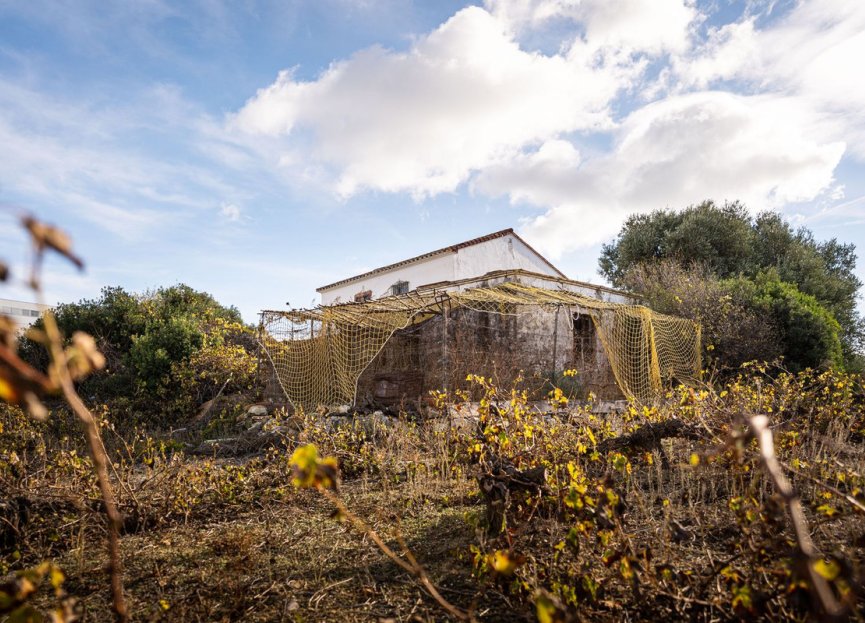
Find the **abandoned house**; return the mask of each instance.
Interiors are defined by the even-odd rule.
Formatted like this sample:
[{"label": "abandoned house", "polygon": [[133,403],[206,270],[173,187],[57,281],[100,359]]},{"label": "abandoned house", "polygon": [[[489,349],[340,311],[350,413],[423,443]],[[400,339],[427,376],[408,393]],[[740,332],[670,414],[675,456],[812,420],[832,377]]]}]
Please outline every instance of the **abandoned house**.
[{"label": "abandoned house", "polygon": [[[262,336],[280,388],[295,406],[350,403],[383,405],[416,404],[432,390],[466,389],[468,373],[490,377],[503,388],[519,377],[535,397],[544,397],[554,384],[569,384],[570,393],[583,397],[591,393],[602,399],[633,397],[645,400],[660,391],[662,380],[695,378],[699,369],[699,327],[686,320],[660,315],[638,305],[632,294],[569,279],[510,228],[366,272],[319,288],[322,304],[313,310],[262,311]],[[563,376],[564,370],[577,370],[576,376]]]}]

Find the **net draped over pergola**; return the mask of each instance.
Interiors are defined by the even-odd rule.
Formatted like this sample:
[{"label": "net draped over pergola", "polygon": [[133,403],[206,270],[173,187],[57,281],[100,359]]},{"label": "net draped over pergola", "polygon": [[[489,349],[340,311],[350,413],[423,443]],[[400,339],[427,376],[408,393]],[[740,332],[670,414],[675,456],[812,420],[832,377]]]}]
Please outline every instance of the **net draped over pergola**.
[{"label": "net draped over pergola", "polygon": [[534,308],[571,308],[591,317],[619,387],[626,398],[648,403],[661,393],[666,380],[674,379],[686,383],[697,381],[701,365],[700,326],[689,320],[657,313],[644,306],[605,301],[566,289],[550,289],[514,282],[457,291],[424,293],[413,292],[365,302],[338,304],[303,310],[261,312],[262,345],[283,391],[294,406],[309,409],[319,405],[352,404],[356,396],[358,379],[395,332],[453,309],[466,308],[481,312],[512,315],[530,312]]}]

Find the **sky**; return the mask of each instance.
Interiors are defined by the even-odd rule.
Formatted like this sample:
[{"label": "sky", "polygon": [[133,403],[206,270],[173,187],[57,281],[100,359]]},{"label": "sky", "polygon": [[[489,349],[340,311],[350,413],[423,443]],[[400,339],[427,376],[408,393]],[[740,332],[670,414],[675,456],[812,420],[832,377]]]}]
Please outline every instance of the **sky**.
[{"label": "sky", "polygon": [[[56,257],[45,265],[46,297],[52,303],[98,297],[101,287],[118,285],[136,293],[181,282],[210,293],[254,323],[258,310],[311,306],[319,301],[314,288],[395,261],[511,226],[571,278],[602,283],[596,267],[601,244],[612,240],[628,215],[712,200],[741,200],[754,213],[774,209],[821,240],[836,238],[865,250],[865,4],[859,0],[708,0],[489,0],[469,3],[446,0],[128,0],[0,0],[0,254],[18,278],[0,296],[31,300],[23,283],[29,248],[15,222],[22,210],[66,229],[87,266],[80,274]],[[865,281],[865,256],[857,273]]]}]

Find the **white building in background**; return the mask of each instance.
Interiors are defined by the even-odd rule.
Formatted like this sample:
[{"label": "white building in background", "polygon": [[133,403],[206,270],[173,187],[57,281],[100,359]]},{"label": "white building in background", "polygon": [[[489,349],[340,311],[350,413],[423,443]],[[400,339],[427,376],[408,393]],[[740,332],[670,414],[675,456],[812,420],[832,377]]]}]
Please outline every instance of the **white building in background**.
[{"label": "white building in background", "polygon": [[323,305],[366,301],[417,290],[447,290],[475,287],[482,284],[493,285],[516,277],[525,284],[549,288],[561,287],[591,297],[615,302],[632,303],[634,296],[602,286],[570,280],[548,260],[541,255],[511,229],[506,229],[388,265],[317,288]]},{"label": "white building in background", "polygon": [[318,288],[323,305],[375,299],[394,294],[400,294],[426,286],[480,277],[490,272],[519,269],[560,279],[566,279],[565,275],[521,238],[510,228],[385,266]]},{"label": "white building in background", "polygon": [[26,328],[32,325],[50,306],[41,304],[0,298],[0,313],[10,317],[14,320],[19,327]]}]

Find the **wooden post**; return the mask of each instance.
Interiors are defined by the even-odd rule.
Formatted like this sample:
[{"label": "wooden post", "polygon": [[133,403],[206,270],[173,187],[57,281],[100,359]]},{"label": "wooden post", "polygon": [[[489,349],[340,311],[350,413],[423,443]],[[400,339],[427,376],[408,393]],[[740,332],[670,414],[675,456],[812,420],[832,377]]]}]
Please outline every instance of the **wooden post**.
[{"label": "wooden post", "polygon": [[552,362],[552,368],[553,376],[552,381],[554,386],[556,383],[557,350],[558,324],[558,318],[561,305],[557,305],[554,317],[553,353]]},{"label": "wooden post", "polygon": [[442,383],[443,391],[448,392],[449,353],[448,348],[448,315],[449,309],[444,300],[442,302],[443,333],[442,350]]}]

